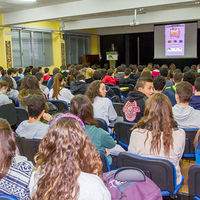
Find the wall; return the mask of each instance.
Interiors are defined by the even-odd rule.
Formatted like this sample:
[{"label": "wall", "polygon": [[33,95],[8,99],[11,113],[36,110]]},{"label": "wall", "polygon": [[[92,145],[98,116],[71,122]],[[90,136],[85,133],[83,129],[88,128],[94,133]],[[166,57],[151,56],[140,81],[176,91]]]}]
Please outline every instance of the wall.
[{"label": "wall", "polygon": [[[31,23],[23,24],[20,25],[31,27],[45,28],[52,29],[55,31],[52,33],[53,51],[53,65],[49,67],[51,72],[54,67],[59,67],[62,65],[61,56],[61,43],[64,43],[63,36],[62,38],[62,33],[59,32],[60,28],[60,22],[47,21],[44,21],[40,22]],[[3,27],[1,28],[0,29],[0,46],[1,44],[0,53],[0,66],[3,66],[7,70],[6,55],[5,41],[11,41],[11,31],[10,27]],[[4,15],[0,14],[0,25],[3,25],[3,16]]]}]

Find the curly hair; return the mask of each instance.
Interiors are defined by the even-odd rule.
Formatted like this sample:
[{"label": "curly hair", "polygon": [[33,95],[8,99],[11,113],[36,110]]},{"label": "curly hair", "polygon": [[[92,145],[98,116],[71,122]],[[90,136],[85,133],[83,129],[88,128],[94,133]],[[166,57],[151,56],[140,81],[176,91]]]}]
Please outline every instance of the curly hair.
[{"label": "curly hair", "polygon": [[2,169],[0,172],[0,179],[2,179],[7,173],[11,165],[13,157],[15,156],[16,146],[16,144],[12,134],[12,130],[7,120],[0,118],[0,169]]},{"label": "curly hair", "polygon": [[88,87],[86,94],[93,104],[94,100],[94,98],[97,96],[101,96],[99,92],[100,86],[102,84],[104,84],[104,82],[100,80],[95,80],[97,81],[93,81]]},{"label": "curly hair", "polygon": [[161,93],[157,93],[153,95],[146,101],[144,115],[140,120],[133,128],[133,129],[137,127],[138,128],[146,129],[148,130],[147,135],[145,142],[145,144],[148,139],[149,135],[149,132],[152,136],[150,151],[154,153],[159,154],[160,153],[161,145],[161,134],[163,131],[163,139],[164,151],[165,155],[169,155],[170,149],[171,148],[173,148],[173,138],[172,136],[174,127],[177,127],[177,124],[173,117],[172,108],[171,102],[170,101],[168,97]]},{"label": "curly hair", "polygon": [[46,200],[61,199],[68,199],[73,200],[77,199],[79,192],[78,178],[81,171],[84,172],[94,174],[100,176],[102,175],[102,163],[99,154],[87,135],[79,123],[79,122],[72,118],[60,118],[53,122],[48,132],[41,142],[39,146],[39,151],[35,157],[36,165],[36,169],[40,170],[40,174],[42,175],[37,184],[37,189],[33,197],[33,200]]}]

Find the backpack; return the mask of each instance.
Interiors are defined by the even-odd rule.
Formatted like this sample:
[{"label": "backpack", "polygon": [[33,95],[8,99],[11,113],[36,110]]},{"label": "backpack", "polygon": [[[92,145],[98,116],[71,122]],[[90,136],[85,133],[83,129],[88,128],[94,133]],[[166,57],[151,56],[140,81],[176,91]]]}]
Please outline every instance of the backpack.
[{"label": "backpack", "polygon": [[130,167],[124,167],[122,168],[117,169],[119,170],[114,170],[103,174],[103,180],[108,190],[110,191],[112,200],[162,200],[162,197],[161,192],[159,188],[152,180],[145,176],[144,172],[141,170],[136,168]]}]

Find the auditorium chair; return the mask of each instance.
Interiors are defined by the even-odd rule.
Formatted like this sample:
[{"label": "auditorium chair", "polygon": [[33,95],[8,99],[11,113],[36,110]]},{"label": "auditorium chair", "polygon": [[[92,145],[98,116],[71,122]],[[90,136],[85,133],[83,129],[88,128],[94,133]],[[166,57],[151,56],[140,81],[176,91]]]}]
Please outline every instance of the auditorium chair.
[{"label": "auditorium chair", "polygon": [[18,200],[16,197],[4,194],[0,194],[0,200]]},{"label": "auditorium chair", "polygon": [[61,113],[65,113],[69,112],[69,106],[67,102],[63,100],[47,100],[50,102],[55,105],[58,109],[58,112]]},{"label": "auditorium chair", "polygon": [[147,176],[157,184],[157,185],[161,190],[162,196],[169,196],[172,198],[176,198],[176,195],[181,186],[183,182],[184,178],[183,176],[180,184],[177,184],[176,175],[176,170],[174,164],[169,161],[165,159],[160,159],[145,157],[140,156],[126,152],[121,152],[118,157],[118,168],[123,167],[135,167],[141,169],[145,174]]},{"label": "auditorium chair", "polygon": [[196,200],[200,200],[200,165],[196,164],[195,164],[191,166],[190,166],[188,174],[188,182],[189,190],[189,194],[191,198]]},{"label": "auditorium chair", "polygon": [[107,123],[104,119],[100,118],[95,118],[95,119],[97,122],[97,127],[100,128],[101,128],[109,133],[109,128]]},{"label": "auditorium chair", "polygon": [[132,131],[130,130],[133,126],[135,123],[126,122],[122,121],[117,121],[114,125],[114,132],[117,142],[121,145],[126,148],[128,148],[129,143],[131,134]]},{"label": "auditorium chair", "polygon": [[100,153],[100,157],[102,161],[103,166],[102,169],[103,173],[107,172],[111,170],[110,167],[108,160],[105,154],[101,152],[98,153]]}]

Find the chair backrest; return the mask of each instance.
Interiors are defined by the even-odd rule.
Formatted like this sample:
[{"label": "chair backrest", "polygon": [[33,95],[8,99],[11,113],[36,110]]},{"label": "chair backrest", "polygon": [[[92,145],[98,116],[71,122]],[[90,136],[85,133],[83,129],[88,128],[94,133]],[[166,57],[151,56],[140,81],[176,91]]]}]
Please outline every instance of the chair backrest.
[{"label": "chair backrest", "polygon": [[147,176],[154,181],[162,191],[166,191],[166,193],[169,192],[169,194],[173,194],[175,189],[176,183],[176,171],[174,166],[170,161],[162,159],[158,159],[148,158],[140,156],[125,152],[121,152],[118,157],[118,168],[123,167],[135,167],[141,169],[145,174]]},{"label": "chair backrest", "polygon": [[129,143],[131,134],[132,131],[130,130],[133,126],[136,123],[132,123],[121,121],[119,121],[114,124],[114,131],[116,138],[117,142],[121,145],[122,145],[127,148],[128,148]]},{"label": "chair backrest", "polygon": [[18,200],[16,197],[4,194],[0,194],[0,200]]},{"label": "chair backrest", "polygon": [[33,162],[34,164],[34,155],[38,152],[38,148],[41,140],[39,139],[27,139],[23,137],[19,137],[16,133],[15,135],[15,139],[19,150],[21,155],[26,156],[28,160]]},{"label": "chair backrest", "polygon": [[11,126],[16,124],[17,122],[17,117],[15,107],[16,106],[12,103],[8,104],[7,104],[0,106],[0,117],[5,119],[9,122]]},{"label": "chair backrest", "polygon": [[124,104],[122,103],[113,103],[114,108],[118,116],[119,116],[123,117],[123,108]]},{"label": "chair backrest", "polygon": [[113,91],[115,94],[116,95],[120,98],[121,101],[122,99],[122,94],[120,88],[113,86],[115,87],[111,86],[110,87]]},{"label": "chair backrest", "polygon": [[198,130],[200,129],[197,128],[182,128],[184,129],[186,134],[185,149],[183,155],[183,157],[195,157],[194,139]]},{"label": "chair backrest", "polygon": [[103,173],[110,171],[110,166],[107,158],[106,155],[101,152],[98,153],[100,153],[100,157],[102,161],[103,165],[103,168],[102,169]]},{"label": "chair backrest", "polygon": [[19,125],[22,121],[27,120],[28,120],[28,114],[25,108],[21,107],[17,107],[15,108],[16,112],[17,120],[17,125]]},{"label": "chair backrest", "polygon": [[58,109],[58,112],[62,113],[66,113],[69,112],[69,107],[67,102],[62,100],[47,100],[50,102],[55,105]]},{"label": "chair backrest", "polygon": [[200,183],[200,165],[194,164],[195,165],[190,166],[188,174],[188,182],[189,190],[189,194],[191,197],[195,197],[195,196],[199,198],[200,200],[200,191],[199,187]]},{"label": "chair backrest", "polygon": [[97,122],[97,127],[100,128],[104,129],[105,131],[109,132],[108,124],[107,123],[104,119],[100,118],[95,118],[95,119]]}]

